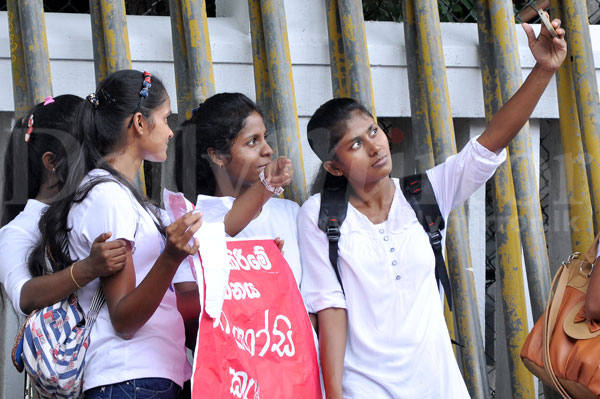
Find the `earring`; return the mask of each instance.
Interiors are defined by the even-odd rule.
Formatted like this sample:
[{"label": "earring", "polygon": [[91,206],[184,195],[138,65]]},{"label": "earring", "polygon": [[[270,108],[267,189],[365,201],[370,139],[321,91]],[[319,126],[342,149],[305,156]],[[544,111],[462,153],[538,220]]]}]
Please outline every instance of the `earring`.
[{"label": "earring", "polygon": [[51,171],[52,175],[53,173],[54,175],[56,168],[53,167]]}]

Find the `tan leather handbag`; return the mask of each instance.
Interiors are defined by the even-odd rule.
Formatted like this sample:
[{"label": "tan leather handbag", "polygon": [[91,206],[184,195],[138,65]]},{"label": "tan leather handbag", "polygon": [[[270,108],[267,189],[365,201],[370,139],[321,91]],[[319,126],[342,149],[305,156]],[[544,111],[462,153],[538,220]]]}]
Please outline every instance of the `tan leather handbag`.
[{"label": "tan leather handbag", "polygon": [[593,269],[598,247],[599,234],[583,259],[579,259],[579,253],[572,254],[560,267],[553,280],[547,308],[527,337],[521,352],[521,358],[527,368],[547,385],[554,388],[565,398],[600,398],[600,325],[586,319],[583,309],[591,273]]}]

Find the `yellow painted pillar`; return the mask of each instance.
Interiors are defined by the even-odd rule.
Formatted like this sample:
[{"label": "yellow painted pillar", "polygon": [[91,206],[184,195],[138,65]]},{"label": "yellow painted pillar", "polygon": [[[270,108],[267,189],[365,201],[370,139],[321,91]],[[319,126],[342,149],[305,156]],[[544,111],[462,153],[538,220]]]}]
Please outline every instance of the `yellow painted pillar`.
[{"label": "yellow painted pillar", "polygon": [[[500,278],[507,344],[511,386],[513,397],[534,398],[535,392],[532,375],[526,369],[520,359],[520,351],[528,332],[527,311],[523,273],[520,227],[517,206],[513,167],[513,150],[509,148],[509,160],[499,167],[495,175],[493,184],[496,227],[497,268],[500,272]],[[486,116],[486,122],[490,121],[493,115],[520,85],[520,69],[512,9],[512,3],[501,0],[488,0],[478,3],[478,23],[482,77]],[[524,175],[523,179],[532,179],[534,187],[527,195],[536,198],[537,187],[534,176]],[[519,162],[526,163],[527,151],[516,146],[515,151],[521,159]],[[519,133],[529,141],[527,133]],[[545,271],[549,277],[549,268]]]},{"label": "yellow painted pillar", "polygon": [[[441,37],[441,31],[437,3],[432,0],[405,0],[403,4],[404,26],[406,42],[407,58],[414,61],[408,63],[409,85],[418,168],[422,171],[442,162],[449,156],[456,153],[454,133]],[[475,398],[487,398],[489,394],[484,348],[471,261],[465,211],[463,205],[453,211],[447,221],[446,257],[453,293],[455,326],[453,326],[451,317],[447,318],[450,329],[455,328],[457,339],[464,347],[460,349],[463,373],[470,395]]]},{"label": "yellow painted pillar", "polygon": [[420,62],[423,58],[418,43],[418,34],[415,16],[413,1],[403,1],[403,12],[406,55],[406,59],[416,59],[416,62],[407,62],[409,90],[410,95],[411,117],[411,123],[415,150],[416,170],[422,172],[435,166],[433,154],[433,145],[430,132],[428,106],[426,95],[426,82],[424,76],[424,69],[420,67]]},{"label": "yellow painted pillar", "polygon": [[[572,250],[584,253],[592,243],[594,236],[592,204],[585,161],[585,154],[573,81],[572,67],[570,62],[566,61],[559,69],[557,75],[557,89],[560,119],[559,119],[564,159],[571,237]],[[562,6],[558,0],[552,0],[550,4],[552,17],[562,18]]]},{"label": "yellow painted pillar", "polygon": [[344,43],[342,33],[342,28],[339,15],[338,6],[339,0],[326,0],[327,16],[327,20],[329,39],[330,69],[331,73],[333,98],[351,97],[350,91],[346,57],[344,51]]},{"label": "yellow painted pillar", "polygon": [[90,0],[90,14],[92,26],[92,35],[96,81],[98,83],[109,74],[116,71],[124,69],[131,69],[131,59],[124,0],[108,1],[110,0]]},{"label": "yellow painted pillar", "polygon": [[[256,101],[263,112],[265,125],[268,132],[273,132],[275,129],[275,118],[273,112],[271,86],[269,76],[269,63],[266,48],[260,0],[249,0],[249,12],[253,60],[253,65],[255,84]],[[269,141],[273,148],[274,153],[273,157],[277,157],[279,153],[277,145],[277,140]]]},{"label": "yellow painted pillar", "polygon": [[11,61],[13,80],[13,90],[16,115],[21,116],[32,106],[43,101],[46,96],[52,95],[52,84],[43,5],[41,0],[28,0],[24,1],[8,0],[7,5],[9,23],[11,50]]},{"label": "yellow painted pillar", "polygon": [[[205,100],[216,93],[205,2],[202,0],[170,0],[169,5],[170,9],[177,101],[178,118],[180,123],[192,116],[192,110]],[[184,153],[184,159],[176,160],[174,145],[169,145],[167,161],[152,171],[161,174],[161,186],[171,189],[175,189],[174,177],[175,169],[175,162],[180,162],[186,165],[183,172],[195,173],[195,153],[190,160]],[[195,198],[196,187],[184,187],[183,191],[187,198]],[[185,140],[191,140],[185,144],[195,148],[195,136],[187,135]],[[196,181],[192,178],[185,178],[185,182]]]},{"label": "yellow painted pillar", "polygon": [[589,29],[586,2],[582,0],[562,0],[563,26],[566,31],[566,38],[569,50],[569,55],[567,59],[571,64],[571,69],[579,122],[585,151],[589,185],[593,209],[595,230],[600,229],[600,104]]},{"label": "yellow painted pillar", "polygon": [[[339,24],[340,24],[343,47],[343,59],[345,60],[346,78],[347,89],[350,96],[368,108],[372,115],[376,116],[369,59],[367,46],[367,42],[364,19],[361,0],[337,0]],[[339,44],[339,40],[337,45],[330,49],[330,53],[337,51],[338,58],[340,54]],[[342,66],[333,64],[336,69]],[[327,22],[333,22],[330,16]],[[330,34],[330,44],[331,42],[331,32]]]},{"label": "yellow painted pillar", "polygon": [[[261,22],[265,52],[258,55],[256,51],[262,48],[253,45],[254,60],[258,58],[267,64],[270,93],[270,114],[273,118],[273,128],[276,138],[279,155],[288,157],[292,160],[294,167],[294,174],[290,189],[286,191],[286,197],[300,203],[306,198],[307,193],[298,119],[286,22],[284,5],[283,0],[248,0],[251,14],[251,25],[260,21],[255,18],[258,9],[255,7],[260,7]],[[258,88],[262,90],[265,85],[264,76],[264,64],[255,65],[255,75],[260,77],[261,81],[256,83]],[[254,35],[260,33],[260,29],[253,33],[253,43],[260,39]],[[268,98],[261,92],[262,98]]]}]

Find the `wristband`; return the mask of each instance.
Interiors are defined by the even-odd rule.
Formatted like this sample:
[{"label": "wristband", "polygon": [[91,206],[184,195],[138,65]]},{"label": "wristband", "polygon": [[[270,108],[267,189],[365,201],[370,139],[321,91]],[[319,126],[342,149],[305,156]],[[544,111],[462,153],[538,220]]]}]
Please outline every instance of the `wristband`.
[{"label": "wristband", "polygon": [[264,168],[259,174],[259,178],[260,180],[267,190],[275,194],[276,195],[280,195],[284,192],[284,188],[282,187],[275,187],[273,186],[266,180]]}]

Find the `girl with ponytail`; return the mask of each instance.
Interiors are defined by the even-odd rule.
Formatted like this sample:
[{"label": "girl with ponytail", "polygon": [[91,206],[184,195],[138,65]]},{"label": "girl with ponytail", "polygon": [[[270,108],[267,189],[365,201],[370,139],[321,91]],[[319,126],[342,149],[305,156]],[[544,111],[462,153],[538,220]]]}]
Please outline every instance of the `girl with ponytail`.
[{"label": "girl with ponytail", "polygon": [[[115,398],[142,395],[173,399],[192,372],[185,354],[183,321],[177,309],[176,299],[171,283],[180,263],[198,250],[199,242],[189,240],[202,224],[202,214],[190,212],[166,228],[162,224],[159,210],[132,184],[143,160],[158,162],[166,160],[168,143],[173,134],[167,123],[170,112],[170,100],[162,82],[146,72],[123,70],[108,75],[79,107],[74,126],[81,139],[84,155],[84,177],[78,182],[76,191],[52,203],[40,222],[42,240],[37,249],[47,248],[49,255],[63,263],[80,258],[89,252],[93,238],[101,231],[112,231],[112,238],[125,242],[126,259],[124,268],[113,275],[94,280],[77,292],[84,313],[88,313],[94,292],[100,284],[106,299],[91,332],[91,344],[86,356],[83,387],[86,398]],[[43,263],[43,252],[39,251],[31,261],[32,268]]]},{"label": "girl with ponytail", "polygon": [[64,194],[68,177],[72,171],[79,168],[78,161],[79,144],[71,132],[76,108],[84,99],[73,95],[62,95],[55,98],[48,97],[45,102],[37,104],[22,119],[18,120],[10,135],[5,155],[2,215],[2,228],[0,232],[0,247],[9,249],[0,258],[0,279],[17,313],[25,315],[32,311],[58,302],[99,276],[107,276],[121,269],[125,263],[125,252],[124,243],[120,241],[104,242],[110,237],[110,233],[100,233],[93,241],[88,257],[80,261],[61,265],[55,270],[47,270],[43,267],[28,270],[28,255],[40,238],[39,221],[48,204]]}]

